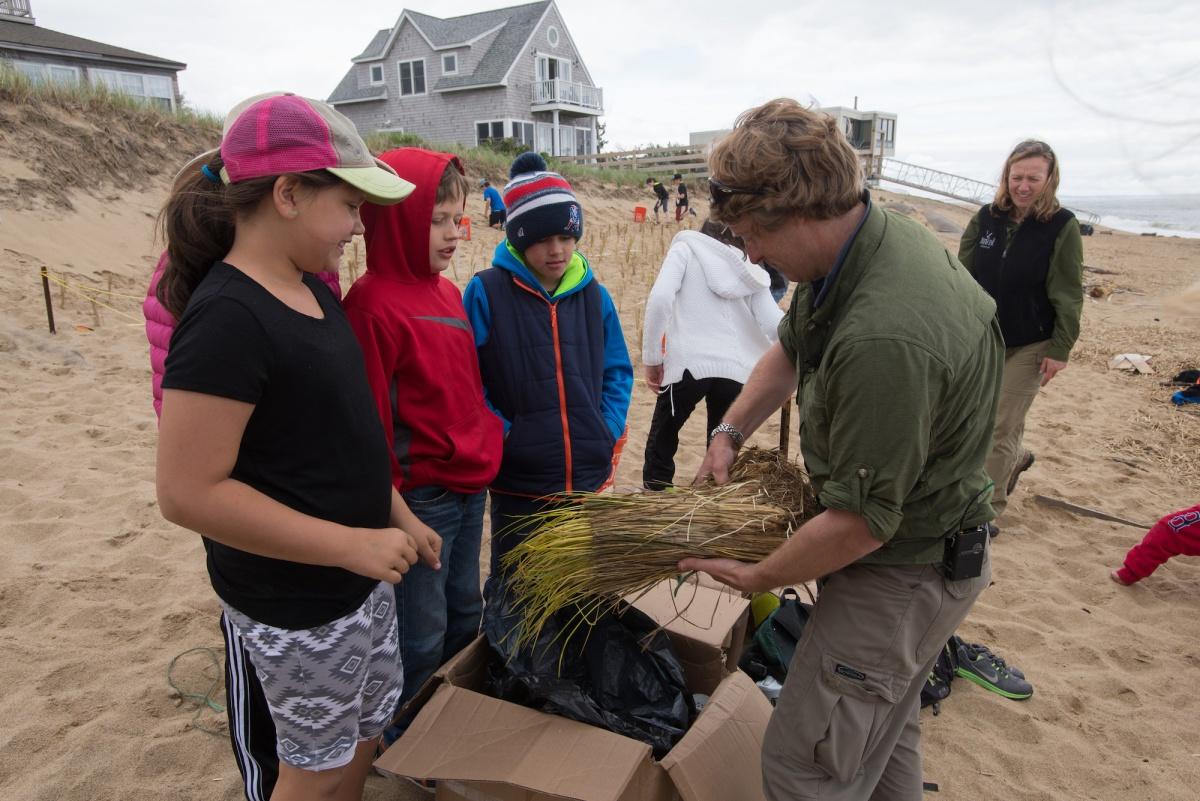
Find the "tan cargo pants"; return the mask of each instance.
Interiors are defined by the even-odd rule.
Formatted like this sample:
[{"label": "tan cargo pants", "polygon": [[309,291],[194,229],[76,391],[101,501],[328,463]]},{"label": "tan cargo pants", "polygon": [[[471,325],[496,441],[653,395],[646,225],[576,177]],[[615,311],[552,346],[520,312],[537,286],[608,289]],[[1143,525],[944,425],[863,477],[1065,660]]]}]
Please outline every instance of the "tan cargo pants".
[{"label": "tan cargo pants", "polygon": [[1050,339],[1041,342],[1006,349],[1001,390],[993,435],[992,447],[985,463],[985,468],[994,485],[991,503],[998,519],[1007,507],[1007,484],[1023,450],[1022,441],[1026,416],[1039,391],[1041,378],[1039,370],[1050,344]]},{"label": "tan cargo pants", "polygon": [[981,577],[955,582],[946,581],[936,566],[891,566],[851,565],[828,576],[789,668],[787,679],[767,729],[762,753],[764,794],[772,801],[920,801],[923,793],[918,720],[920,691],[936,657],[990,580],[990,561],[986,556]]}]

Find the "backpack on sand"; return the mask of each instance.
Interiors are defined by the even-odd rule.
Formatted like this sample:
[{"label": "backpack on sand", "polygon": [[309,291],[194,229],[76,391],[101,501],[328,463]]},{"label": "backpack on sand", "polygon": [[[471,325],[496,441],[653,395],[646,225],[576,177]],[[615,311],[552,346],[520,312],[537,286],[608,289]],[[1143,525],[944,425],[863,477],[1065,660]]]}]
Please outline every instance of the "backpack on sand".
[{"label": "backpack on sand", "polygon": [[937,715],[940,711],[940,702],[951,694],[951,684],[956,674],[958,666],[958,648],[962,641],[957,635],[952,635],[940,652],[920,693],[920,707],[933,706],[933,714]]}]

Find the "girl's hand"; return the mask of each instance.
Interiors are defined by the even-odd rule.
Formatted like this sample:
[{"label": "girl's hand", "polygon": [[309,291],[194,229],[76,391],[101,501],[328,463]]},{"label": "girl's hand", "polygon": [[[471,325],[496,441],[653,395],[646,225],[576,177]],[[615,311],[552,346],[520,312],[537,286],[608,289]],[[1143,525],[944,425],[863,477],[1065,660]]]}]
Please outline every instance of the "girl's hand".
[{"label": "girl's hand", "polygon": [[436,532],[418,520],[410,524],[407,529],[420,560],[434,570],[441,569],[440,552],[442,545],[442,539]]},{"label": "girl's hand", "polygon": [[354,573],[394,584],[398,583],[401,578],[418,559],[418,550],[410,534],[398,528],[356,529],[350,532],[347,553],[341,567]]}]

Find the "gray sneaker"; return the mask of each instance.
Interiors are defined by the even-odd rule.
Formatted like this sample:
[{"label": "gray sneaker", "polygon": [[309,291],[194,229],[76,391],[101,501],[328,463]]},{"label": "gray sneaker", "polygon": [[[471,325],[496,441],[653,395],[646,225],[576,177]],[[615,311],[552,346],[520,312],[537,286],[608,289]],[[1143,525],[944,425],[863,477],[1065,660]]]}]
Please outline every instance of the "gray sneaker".
[{"label": "gray sneaker", "polygon": [[956,674],[1006,698],[1017,700],[1029,699],[1033,693],[1033,688],[1020,670],[1007,665],[1004,659],[994,654],[986,647],[980,644],[961,643],[957,650],[958,663]]}]

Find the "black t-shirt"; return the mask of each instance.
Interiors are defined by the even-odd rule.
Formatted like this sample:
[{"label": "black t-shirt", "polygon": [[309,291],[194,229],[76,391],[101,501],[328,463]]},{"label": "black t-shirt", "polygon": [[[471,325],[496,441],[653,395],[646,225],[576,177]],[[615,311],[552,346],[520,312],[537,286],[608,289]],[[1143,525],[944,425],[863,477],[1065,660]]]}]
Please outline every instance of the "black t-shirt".
[{"label": "black t-shirt", "polygon": [[681,182],[678,186],[678,204],[684,206],[689,205],[688,200],[688,190],[686,184]]},{"label": "black t-shirt", "polygon": [[655,182],[652,187],[657,197],[664,201],[668,199],[669,195],[664,185],[660,182]]},{"label": "black t-shirt", "polygon": [[[351,527],[382,528],[389,524],[392,488],[389,456],[384,432],[368,384],[361,350],[340,305],[320,280],[308,275],[303,279],[320,304],[324,320],[296,312],[236,268],[218,261],[196,289],[171,339],[162,386],[223,397],[254,404],[231,476],[295,510]],[[225,602],[254,620],[285,629],[313,628],[348,614],[360,606],[379,581],[338,568],[303,564],[259,556],[204,538],[212,587]]]}]

